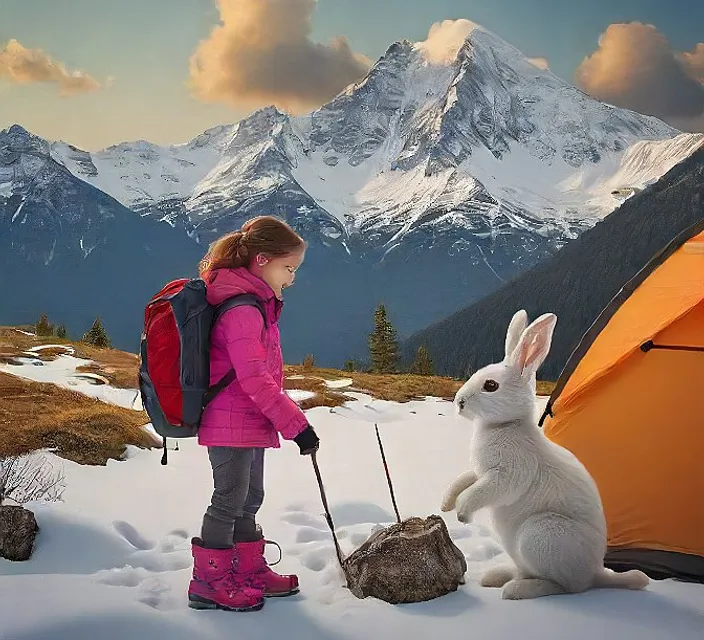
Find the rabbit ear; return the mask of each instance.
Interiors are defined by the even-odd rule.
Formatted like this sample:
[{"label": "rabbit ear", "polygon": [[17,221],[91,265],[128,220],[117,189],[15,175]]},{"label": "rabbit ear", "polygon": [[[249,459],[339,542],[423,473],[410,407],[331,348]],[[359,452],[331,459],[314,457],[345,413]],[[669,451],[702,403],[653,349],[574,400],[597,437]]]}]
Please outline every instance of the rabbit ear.
[{"label": "rabbit ear", "polygon": [[523,332],[526,328],[528,324],[528,316],[526,311],[522,309],[515,313],[509,324],[505,340],[505,358],[508,358],[514,351]]},{"label": "rabbit ear", "polygon": [[529,376],[535,373],[548,355],[557,319],[556,314],[548,313],[539,317],[524,330],[515,349],[509,359],[509,364],[517,369],[522,376]]}]

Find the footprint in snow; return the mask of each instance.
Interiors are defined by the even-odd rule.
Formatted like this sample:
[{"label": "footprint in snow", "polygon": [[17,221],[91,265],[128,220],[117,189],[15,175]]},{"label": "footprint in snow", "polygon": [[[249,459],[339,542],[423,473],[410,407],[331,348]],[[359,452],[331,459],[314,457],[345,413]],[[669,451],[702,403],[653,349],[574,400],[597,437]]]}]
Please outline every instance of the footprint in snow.
[{"label": "footprint in snow", "polygon": [[295,538],[297,543],[306,543],[326,540],[330,537],[329,533],[316,528],[314,528],[307,526],[303,526],[298,531]]},{"label": "footprint in snow", "polygon": [[155,544],[141,535],[131,524],[125,521],[118,520],[113,522],[114,529],[131,545],[136,549],[141,550],[148,550],[153,548]]},{"label": "footprint in snow", "polygon": [[281,519],[285,522],[295,525],[307,527],[315,529],[323,529],[325,525],[321,518],[302,511],[292,511],[294,512],[285,513]]},{"label": "footprint in snow", "polygon": [[331,550],[334,557],[334,551],[330,548],[319,548],[311,551],[307,552],[302,556],[301,561],[304,566],[314,572],[320,572],[326,567],[331,557]]},{"label": "footprint in snow", "polygon": [[188,533],[184,530],[178,529],[169,533],[160,541],[159,546],[160,550],[164,553],[171,553],[177,551],[190,550],[190,542]]},{"label": "footprint in snow", "polygon": [[105,585],[137,589],[137,600],[151,607],[162,610],[175,608],[178,604],[174,597],[170,595],[170,588],[166,582],[154,574],[183,570],[191,566],[190,545],[187,531],[179,529],[170,532],[156,544],[146,539],[131,525],[123,521],[113,523],[116,530],[136,549],[125,558],[125,566],[99,571],[95,576],[97,582]]},{"label": "footprint in snow", "polygon": [[128,566],[124,566],[126,567],[109,569],[101,571],[96,574],[96,578],[99,583],[111,586],[124,587],[128,587],[132,588],[137,586],[151,574],[145,569],[140,567],[136,568]]},{"label": "footprint in snow", "polygon": [[300,512],[305,510],[305,506],[303,503],[295,502],[297,503],[292,503],[286,506],[284,509],[285,512]]},{"label": "footprint in snow", "polygon": [[180,602],[173,594],[169,585],[161,577],[150,577],[142,582],[139,586],[137,592],[137,599],[139,602],[157,610],[164,611],[180,608]]}]

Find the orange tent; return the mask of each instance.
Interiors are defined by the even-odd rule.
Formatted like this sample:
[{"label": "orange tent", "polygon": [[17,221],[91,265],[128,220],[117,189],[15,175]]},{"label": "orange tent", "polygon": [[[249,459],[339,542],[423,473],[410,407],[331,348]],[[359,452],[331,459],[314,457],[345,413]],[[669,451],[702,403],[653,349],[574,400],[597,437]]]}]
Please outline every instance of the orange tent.
[{"label": "orange tent", "polygon": [[569,358],[540,420],[547,438],[572,451],[588,469],[599,487],[606,515],[608,531],[608,551],[604,564],[616,570],[639,568],[655,578],[671,577],[704,582],[704,220],[675,238],[630,280],[596,319]]}]

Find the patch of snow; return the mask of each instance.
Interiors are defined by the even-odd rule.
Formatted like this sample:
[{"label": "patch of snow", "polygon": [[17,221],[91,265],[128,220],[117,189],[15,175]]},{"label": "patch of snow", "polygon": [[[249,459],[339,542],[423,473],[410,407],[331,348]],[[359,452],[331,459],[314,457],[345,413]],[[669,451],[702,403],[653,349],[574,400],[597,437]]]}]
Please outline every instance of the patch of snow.
[{"label": "patch of snow", "polygon": [[158,434],[151,423],[148,423],[140,427],[151,437],[155,444],[155,446],[163,448],[163,440],[162,436]]},{"label": "patch of snow", "polygon": [[19,333],[27,336],[36,337],[36,333],[28,332],[15,328],[14,330]]},{"label": "patch of snow", "polygon": [[18,217],[22,210],[26,201],[22,199],[22,201],[17,208],[13,215],[11,219],[11,222],[15,222],[16,218]]},{"label": "patch of snow", "polygon": [[[75,379],[76,368],[92,363],[91,360],[77,358],[71,355],[59,355],[55,360],[44,362],[32,360],[25,358],[17,358],[22,364],[16,365],[0,364],[0,371],[26,379],[38,382],[51,383],[63,388],[79,392],[90,397],[126,408],[134,409],[136,389],[122,389],[113,387],[109,385],[97,385],[93,382]],[[55,347],[65,347],[65,345],[44,345],[32,349]]]},{"label": "patch of snow", "polygon": [[14,187],[14,181],[0,181],[0,197],[8,198],[12,196]]},{"label": "patch of snow", "polygon": [[110,383],[109,379],[104,376],[97,374],[89,372],[80,372],[75,374],[68,379],[69,384],[71,384],[71,381],[83,381],[81,380],[93,381],[93,384],[109,385]]},{"label": "patch of snow", "polygon": [[75,348],[69,345],[59,344],[47,344],[43,345],[39,345],[28,349],[27,352],[29,353],[33,353],[41,351],[48,349],[59,349],[64,350],[66,354],[73,355],[75,352]]},{"label": "patch of snow", "polygon": [[290,389],[286,390],[286,394],[295,402],[299,403],[305,400],[313,398],[317,395],[314,392],[302,390]]},{"label": "patch of snow", "polygon": [[343,388],[351,386],[353,383],[353,379],[349,378],[341,378],[343,379],[331,380],[326,380],[325,384],[328,388],[335,389]]}]

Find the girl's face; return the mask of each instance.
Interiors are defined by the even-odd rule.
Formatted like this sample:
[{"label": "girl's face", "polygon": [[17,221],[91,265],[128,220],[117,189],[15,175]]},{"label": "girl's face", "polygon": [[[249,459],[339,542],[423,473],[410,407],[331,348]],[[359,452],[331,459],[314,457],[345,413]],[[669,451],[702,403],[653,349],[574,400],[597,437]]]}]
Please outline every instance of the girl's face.
[{"label": "girl's face", "polygon": [[277,298],[281,299],[283,289],[292,285],[295,278],[295,273],[304,260],[305,252],[303,250],[285,256],[269,257],[264,254],[257,255],[253,261],[251,267],[252,272],[266,282],[273,290]]}]

